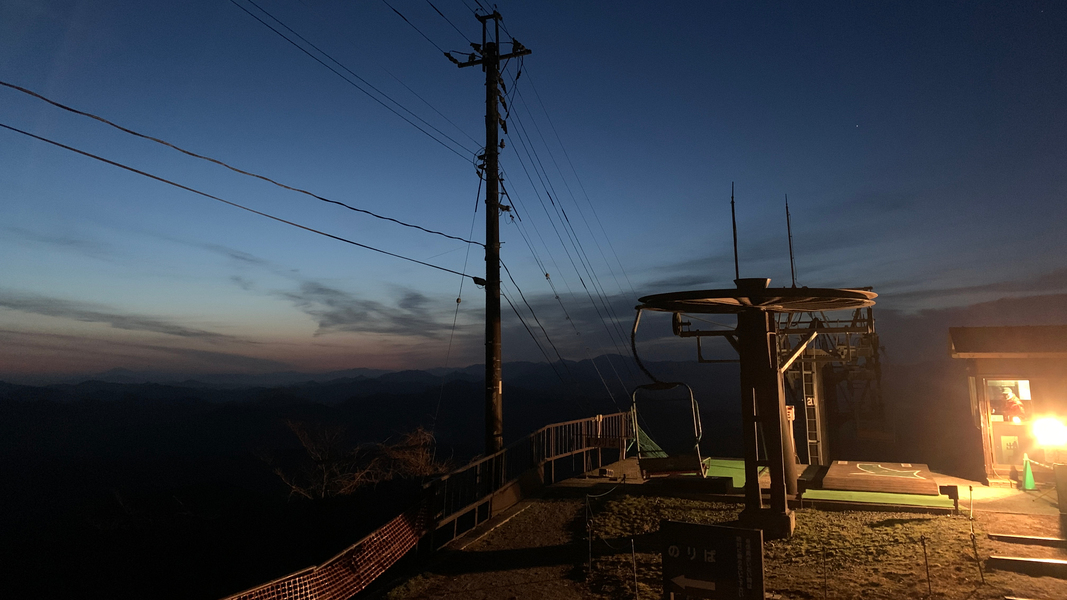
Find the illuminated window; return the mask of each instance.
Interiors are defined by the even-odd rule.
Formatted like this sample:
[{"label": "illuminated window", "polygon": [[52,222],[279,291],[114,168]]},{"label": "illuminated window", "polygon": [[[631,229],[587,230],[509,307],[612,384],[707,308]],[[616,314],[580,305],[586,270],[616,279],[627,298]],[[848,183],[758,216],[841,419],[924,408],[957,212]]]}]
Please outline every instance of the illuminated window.
[{"label": "illuminated window", "polygon": [[1019,422],[1029,420],[1033,414],[1032,407],[1032,400],[1029,380],[985,379],[986,395],[990,404],[991,416],[993,421]]},{"label": "illuminated window", "polygon": [[1030,379],[986,379],[986,396],[989,400],[989,407],[993,421],[1019,422],[1029,420],[1034,411],[1031,407]]},{"label": "illuminated window", "polygon": [[1024,455],[1028,452],[1033,452],[1034,441],[1030,431],[1033,414],[1030,380],[1006,379],[985,379],[983,383],[989,406],[991,426],[990,433],[995,463],[1000,464],[1021,465]]}]

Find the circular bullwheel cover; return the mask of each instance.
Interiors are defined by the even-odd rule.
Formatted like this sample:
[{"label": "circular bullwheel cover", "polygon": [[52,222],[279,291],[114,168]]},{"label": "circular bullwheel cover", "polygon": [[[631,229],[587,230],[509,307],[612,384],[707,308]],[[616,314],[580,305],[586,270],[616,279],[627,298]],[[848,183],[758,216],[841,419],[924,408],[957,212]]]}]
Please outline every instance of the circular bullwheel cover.
[{"label": "circular bullwheel cover", "polygon": [[637,309],[669,312],[727,314],[751,310],[759,310],[773,312],[804,312],[848,310],[872,306],[877,294],[867,290],[818,288],[770,288],[758,283],[770,280],[751,280],[753,284],[740,280],[736,289],[699,290],[659,294],[641,297]]}]

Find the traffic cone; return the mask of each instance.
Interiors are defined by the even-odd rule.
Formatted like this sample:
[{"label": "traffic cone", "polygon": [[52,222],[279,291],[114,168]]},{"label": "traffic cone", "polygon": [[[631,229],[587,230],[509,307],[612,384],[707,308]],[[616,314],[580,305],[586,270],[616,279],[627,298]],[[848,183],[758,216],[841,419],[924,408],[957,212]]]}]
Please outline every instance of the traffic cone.
[{"label": "traffic cone", "polygon": [[1029,458],[1027,454],[1024,454],[1024,468],[1023,489],[1027,491],[1034,490],[1036,489],[1036,487]]}]

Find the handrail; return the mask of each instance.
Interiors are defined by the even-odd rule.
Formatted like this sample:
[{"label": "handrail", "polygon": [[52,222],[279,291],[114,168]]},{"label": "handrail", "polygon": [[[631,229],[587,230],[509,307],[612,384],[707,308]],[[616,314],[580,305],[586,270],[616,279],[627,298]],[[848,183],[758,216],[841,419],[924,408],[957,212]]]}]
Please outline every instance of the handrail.
[{"label": "handrail", "polygon": [[[345,600],[365,588],[428,534],[434,534],[445,525],[452,524],[449,541],[521,499],[522,489],[517,490],[494,505],[494,499],[507,490],[512,489],[527,473],[535,473],[540,483],[556,481],[554,460],[609,448],[602,440],[617,441],[620,460],[631,437],[629,414],[622,412],[547,425],[491,455],[479,458],[425,484],[423,497],[414,506],[319,566],[312,566],[228,597],[223,600]],[[470,526],[461,531],[458,524],[459,519],[474,514]],[[431,539],[432,548],[439,548],[438,540]],[[544,472],[551,464],[551,474]]]},{"label": "handrail", "polygon": [[[506,453],[511,449],[529,441],[530,439],[549,430],[585,422],[596,422],[597,417],[579,419],[547,425],[528,434],[527,437],[513,442],[504,448],[491,455],[485,456],[475,459],[471,462],[437,478],[439,479],[446,479],[455,474],[466,470],[474,466],[493,459]],[[616,417],[621,415],[628,419],[629,413],[620,412],[608,415],[597,415],[602,419],[606,419],[612,417]],[[432,486],[433,481],[425,483],[424,487]]]}]

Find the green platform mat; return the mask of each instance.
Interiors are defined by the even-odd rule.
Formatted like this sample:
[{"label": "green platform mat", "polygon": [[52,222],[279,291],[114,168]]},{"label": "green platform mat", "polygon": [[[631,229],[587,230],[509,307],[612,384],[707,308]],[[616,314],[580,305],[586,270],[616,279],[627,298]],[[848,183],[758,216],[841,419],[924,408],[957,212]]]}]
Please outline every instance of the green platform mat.
[{"label": "green platform mat", "polygon": [[937,496],[875,492],[865,492],[830,490],[806,490],[803,495],[803,500],[820,500],[908,506],[918,506],[942,508],[954,508],[954,501],[946,496]]},{"label": "green platform mat", "polygon": [[732,485],[734,489],[742,489],[745,484],[745,465],[743,460],[737,459],[707,458],[704,461],[707,477],[732,477]]}]

